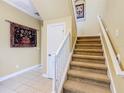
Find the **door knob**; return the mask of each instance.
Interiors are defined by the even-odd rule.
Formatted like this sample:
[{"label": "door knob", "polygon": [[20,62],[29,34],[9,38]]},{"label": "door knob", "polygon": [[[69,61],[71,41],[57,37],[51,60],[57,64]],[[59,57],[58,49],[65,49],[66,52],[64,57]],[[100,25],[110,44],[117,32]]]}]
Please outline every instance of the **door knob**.
[{"label": "door knob", "polygon": [[48,56],[51,56],[51,54],[48,54]]}]

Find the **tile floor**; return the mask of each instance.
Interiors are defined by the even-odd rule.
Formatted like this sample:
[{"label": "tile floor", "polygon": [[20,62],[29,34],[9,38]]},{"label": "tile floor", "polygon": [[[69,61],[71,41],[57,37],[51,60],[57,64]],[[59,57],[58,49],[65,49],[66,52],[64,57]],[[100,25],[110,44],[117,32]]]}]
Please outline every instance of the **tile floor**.
[{"label": "tile floor", "polygon": [[43,72],[42,71],[41,67],[39,67],[34,69],[30,71],[29,71],[17,76],[2,82],[0,82],[0,93],[51,93],[52,87],[52,80],[44,78],[42,75]]}]

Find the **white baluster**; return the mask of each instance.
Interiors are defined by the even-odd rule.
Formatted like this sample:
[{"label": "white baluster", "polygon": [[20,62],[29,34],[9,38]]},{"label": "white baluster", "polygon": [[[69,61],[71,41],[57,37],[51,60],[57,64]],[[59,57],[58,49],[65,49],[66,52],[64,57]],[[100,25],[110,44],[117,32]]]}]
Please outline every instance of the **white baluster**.
[{"label": "white baluster", "polygon": [[61,46],[58,50],[55,57],[55,66],[54,64],[55,68],[55,78],[53,80],[53,93],[58,93],[58,90],[60,86],[61,80],[62,82],[62,77],[64,73],[64,71],[66,68],[65,69],[68,59],[69,59],[70,47],[70,37],[69,33],[68,33],[63,42],[61,45]]}]

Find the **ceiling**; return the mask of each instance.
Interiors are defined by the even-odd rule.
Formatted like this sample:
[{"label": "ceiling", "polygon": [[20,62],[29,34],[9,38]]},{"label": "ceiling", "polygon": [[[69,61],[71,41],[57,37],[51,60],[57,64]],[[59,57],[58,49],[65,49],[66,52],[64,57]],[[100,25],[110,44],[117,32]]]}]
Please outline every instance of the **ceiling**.
[{"label": "ceiling", "polygon": [[33,3],[39,12],[41,15],[42,13],[42,19],[45,20],[54,19],[63,17],[68,16],[70,16],[72,11],[70,10],[71,6],[70,2],[72,1],[70,0],[32,0]]},{"label": "ceiling", "polygon": [[41,17],[36,13],[38,13],[35,7],[34,7],[32,2],[30,1],[32,0],[2,0],[4,1],[11,5],[24,12],[33,17],[41,20]]}]

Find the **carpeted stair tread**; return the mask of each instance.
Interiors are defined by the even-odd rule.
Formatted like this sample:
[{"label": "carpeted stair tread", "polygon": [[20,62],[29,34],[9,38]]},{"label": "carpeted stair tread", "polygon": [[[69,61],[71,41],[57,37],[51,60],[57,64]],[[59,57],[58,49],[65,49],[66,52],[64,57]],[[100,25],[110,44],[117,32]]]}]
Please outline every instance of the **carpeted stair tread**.
[{"label": "carpeted stair tread", "polygon": [[[64,93],[107,93],[111,93],[109,89],[107,88],[106,88],[99,86],[92,85],[85,83],[76,82],[71,80],[67,80],[64,85]],[[69,92],[67,92],[67,91],[68,91]]]},{"label": "carpeted stair tread", "polygon": [[84,44],[85,43],[81,44],[83,43],[79,44],[77,43],[75,46],[76,49],[102,49],[102,45],[100,44],[93,44],[92,43]]},{"label": "carpeted stair tread", "polygon": [[107,66],[104,64],[92,63],[82,62],[78,62],[72,61],[71,64],[71,66],[81,67],[84,68],[82,67],[92,69],[103,70],[107,70]]},{"label": "carpeted stair tread", "polygon": [[94,46],[98,47],[101,47],[103,45],[99,44],[76,44],[76,46],[89,46],[94,47],[92,46],[96,47]]},{"label": "carpeted stair tread", "polygon": [[68,73],[68,75],[74,77],[79,78],[92,80],[100,82],[105,82],[103,83],[109,84],[110,82],[107,76],[107,75],[102,74],[98,73],[94,73],[89,71],[85,71],[73,70],[69,70]]},{"label": "carpeted stair tread", "polygon": [[97,56],[85,55],[73,54],[72,57],[76,58],[89,59],[101,60],[105,60],[104,56]]},{"label": "carpeted stair tread", "polygon": [[97,42],[101,42],[101,40],[99,39],[84,39],[80,40],[76,40],[82,42],[84,41],[85,42],[95,42],[93,41]]},{"label": "carpeted stair tread", "polygon": [[103,53],[103,50],[101,49],[74,49],[74,51],[79,52],[94,52],[99,53],[97,52]]},{"label": "carpeted stair tread", "polygon": [[77,39],[75,46],[75,48],[72,55],[72,61],[70,63],[70,67],[67,73],[67,79],[64,83],[63,88],[63,93],[111,93],[110,86],[110,82],[109,78],[107,74],[107,69],[108,69],[105,63],[104,50],[103,52],[101,40],[100,36],[78,36]]},{"label": "carpeted stair tread", "polygon": [[88,39],[99,38],[100,40],[100,36],[78,36],[77,39]]}]

